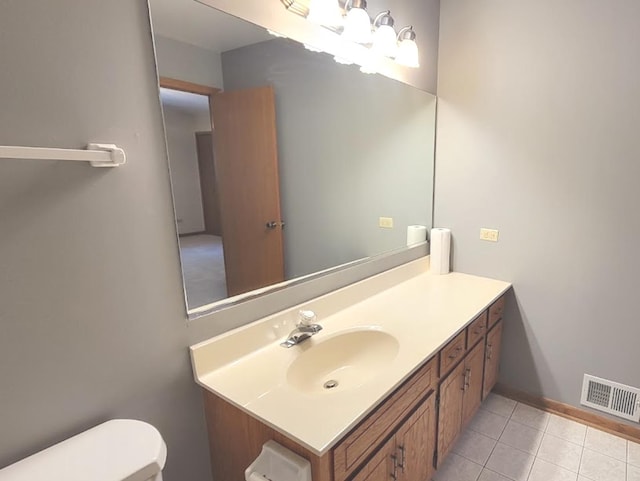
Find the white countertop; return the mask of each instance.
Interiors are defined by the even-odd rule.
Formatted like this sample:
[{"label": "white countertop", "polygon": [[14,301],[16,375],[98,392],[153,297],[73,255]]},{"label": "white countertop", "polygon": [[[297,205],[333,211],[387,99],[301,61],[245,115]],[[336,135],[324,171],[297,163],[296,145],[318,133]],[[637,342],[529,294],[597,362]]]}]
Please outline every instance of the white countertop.
[{"label": "white countertop", "polygon": [[[415,261],[346,287],[296,307],[268,317],[191,347],[192,363],[197,383],[317,454],[324,454],[417,369],[511,286],[506,282],[458,273],[430,275],[427,258]],[[287,369],[299,354],[338,333],[368,326],[386,332],[399,340],[398,355],[378,371],[374,378],[357,387],[305,393],[287,383]],[[318,322],[324,329],[313,337],[289,349],[279,346],[294,326],[300,308],[315,310],[318,315]],[[343,305],[352,293],[355,300],[352,305]]]}]

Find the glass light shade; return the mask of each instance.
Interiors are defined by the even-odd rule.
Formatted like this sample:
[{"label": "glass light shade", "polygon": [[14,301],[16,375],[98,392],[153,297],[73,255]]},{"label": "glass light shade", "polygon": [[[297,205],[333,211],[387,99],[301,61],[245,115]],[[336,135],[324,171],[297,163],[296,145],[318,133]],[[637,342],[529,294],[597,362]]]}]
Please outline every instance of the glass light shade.
[{"label": "glass light shade", "polygon": [[364,44],[368,44],[372,42],[371,22],[367,12],[361,8],[351,8],[345,17],[344,26],[344,30],[342,34],[345,38],[354,42]]},{"label": "glass light shade", "polygon": [[308,20],[317,24],[332,27],[336,27],[342,25],[343,21],[342,15],[338,0],[311,0],[309,4],[309,12],[307,16]]},{"label": "glass light shade", "polygon": [[360,64],[360,72],[367,74],[374,74],[378,72],[378,61],[381,57],[377,56],[373,51],[364,49],[366,50],[359,55],[360,59],[358,63]]},{"label": "glass light shade", "polygon": [[389,57],[395,57],[398,47],[395,30],[390,25],[380,25],[375,31],[373,35],[373,41],[372,50],[381,55]]},{"label": "glass light shade", "polygon": [[419,61],[418,48],[414,40],[404,39],[400,41],[395,59],[398,64],[413,68],[419,68]]}]

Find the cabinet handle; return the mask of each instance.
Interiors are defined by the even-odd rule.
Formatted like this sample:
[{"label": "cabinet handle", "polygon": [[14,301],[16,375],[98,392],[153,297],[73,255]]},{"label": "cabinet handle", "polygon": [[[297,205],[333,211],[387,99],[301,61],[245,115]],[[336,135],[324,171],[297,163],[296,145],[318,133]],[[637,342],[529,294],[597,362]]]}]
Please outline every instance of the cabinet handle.
[{"label": "cabinet handle", "polygon": [[405,467],[405,450],[404,446],[400,445],[399,447],[398,445],[398,451],[399,449],[401,456],[399,464],[398,462],[398,467],[400,467],[404,473]]},{"label": "cabinet handle", "polygon": [[470,387],[471,373],[471,369],[466,369],[465,374],[465,391]]},{"label": "cabinet handle", "polygon": [[492,344],[487,344],[488,351],[487,354],[487,359],[490,360],[491,360],[492,352]]},{"label": "cabinet handle", "polygon": [[391,459],[393,460],[393,471],[394,472],[390,473],[391,478],[395,481],[397,480],[397,466],[398,466],[397,462],[397,458],[395,455],[391,455]]}]

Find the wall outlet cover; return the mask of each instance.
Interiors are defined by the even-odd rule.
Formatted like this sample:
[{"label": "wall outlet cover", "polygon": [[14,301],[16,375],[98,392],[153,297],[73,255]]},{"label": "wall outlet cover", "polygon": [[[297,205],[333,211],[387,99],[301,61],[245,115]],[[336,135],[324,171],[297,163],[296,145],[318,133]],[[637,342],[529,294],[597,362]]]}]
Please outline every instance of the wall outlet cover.
[{"label": "wall outlet cover", "polygon": [[382,228],[386,228],[390,229],[393,228],[393,218],[389,217],[379,217],[379,227]]},{"label": "wall outlet cover", "polygon": [[480,239],[492,242],[498,242],[499,232],[497,229],[493,229],[481,228],[480,231]]}]

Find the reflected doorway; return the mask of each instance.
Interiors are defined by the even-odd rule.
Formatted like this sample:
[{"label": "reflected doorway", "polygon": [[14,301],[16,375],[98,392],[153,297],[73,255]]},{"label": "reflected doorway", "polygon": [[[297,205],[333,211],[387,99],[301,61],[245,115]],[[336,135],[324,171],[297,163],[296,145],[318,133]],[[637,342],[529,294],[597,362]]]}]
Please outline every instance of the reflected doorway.
[{"label": "reflected doorway", "polygon": [[160,77],[161,100],[165,116],[165,125],[186,298],[188,310],[193,311],[220,300],[284,281],[283,228],[280,206],[275,100],[273,88],[269,86],[223,92],[218,89]]},{"label": "reflected doorway", "polygon": [[227,297],[227,291],[221,223],[214,164],[210,101],[210,97],[217,89],[172,79],[160,78],[160,97],[164,116],[180,251],[187,305],[193,307],[207,305]]}]

